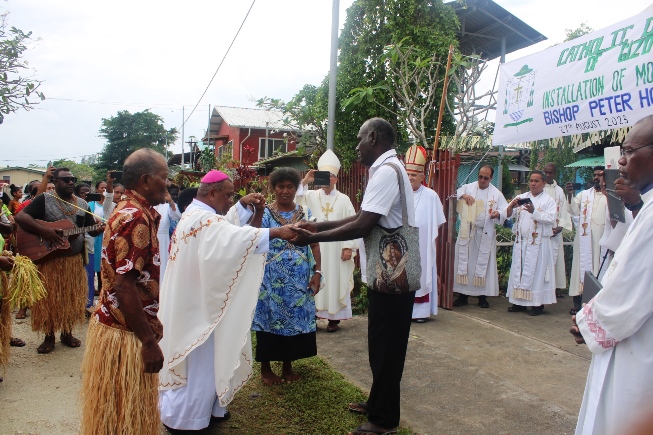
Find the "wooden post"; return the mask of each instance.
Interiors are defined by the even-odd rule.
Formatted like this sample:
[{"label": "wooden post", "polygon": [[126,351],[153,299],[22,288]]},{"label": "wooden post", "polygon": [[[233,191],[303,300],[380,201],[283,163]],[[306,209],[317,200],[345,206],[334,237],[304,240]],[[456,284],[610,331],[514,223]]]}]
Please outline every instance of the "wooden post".
[{"label": "wooden post", "polygon": [[449,77],[449,72],[451,64],[452,55],[454,50],[454,46],[450,45],[449,49],[444,81],[440,107],[438,115],[438,119],[436,127],[436,132],[434,141],[433,152],[433,160],[436,156],[436,152],[438,148],[438,144],[441,131],[441,125],[446,102],[447,92]]}]

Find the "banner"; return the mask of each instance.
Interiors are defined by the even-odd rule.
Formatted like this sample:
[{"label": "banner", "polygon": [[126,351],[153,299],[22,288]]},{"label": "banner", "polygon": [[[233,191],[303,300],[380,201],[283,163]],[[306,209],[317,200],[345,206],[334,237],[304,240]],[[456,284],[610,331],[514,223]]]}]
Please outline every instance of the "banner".
[{"label": "banner", "polygon": [[493,145],[503,145],[631,126],[640,119],[653,113],[653,6],[640,14],[617,24],[509,63],[501,65]]}]

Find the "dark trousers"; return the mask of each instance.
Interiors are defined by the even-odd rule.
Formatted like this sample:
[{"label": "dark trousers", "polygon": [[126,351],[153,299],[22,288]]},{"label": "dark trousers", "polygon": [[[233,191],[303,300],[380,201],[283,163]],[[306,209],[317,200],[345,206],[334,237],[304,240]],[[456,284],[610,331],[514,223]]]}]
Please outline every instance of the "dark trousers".
[{"label": "dark trousers", "polygon": [[399,425],[400,415],[400,386],[404,365],[411,323],[415,292],[391,295],[370,290],[368,294],[369,301],[368,314],[368,340],[369,360],[373,378],[368,404],[369,409],[368,420],[372,423],[383,428],[394,428]]}]

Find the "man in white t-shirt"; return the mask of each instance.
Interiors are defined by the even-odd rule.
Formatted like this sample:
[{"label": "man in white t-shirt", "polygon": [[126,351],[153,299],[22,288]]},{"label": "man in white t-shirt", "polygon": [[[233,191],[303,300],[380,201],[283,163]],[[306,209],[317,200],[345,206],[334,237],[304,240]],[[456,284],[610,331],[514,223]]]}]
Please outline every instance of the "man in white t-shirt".
[{"label": "man in white t-shirt", "polygon": [[[395,136],[392,126],[382,118],[371,118],[363,124],[358,134],[357,154],[360,162],[369,168],[369,181],[364,194],[360,212],[354,216],[341,220],[316,223],[302,223],[297,230],[299,236],[292,242],[299,245],[320,242],[350,240],[368,236],[376,224],[388,230],[402,227],[402,211],[398,180],[395,170],[387,163],[393,163],[399,167],[404,186],[409,225],[415,226],[413,192],[407,174],[394,149]],[[368,313],[368,342],[369,358],[373,379],[368,402],[349,404],[350,411],[368,414],[368,421],[350,433],[356,435],[375,433],[388,433],[398,427],[400,416],[400,386],[410,329],[415,292],[395,294],[380,293],[371,289],[368,293],[369,302]],[[373,272],[368,270],[368,283],[373,279],[369,275]],[[419,246],[411,247],[419,252]]]}]

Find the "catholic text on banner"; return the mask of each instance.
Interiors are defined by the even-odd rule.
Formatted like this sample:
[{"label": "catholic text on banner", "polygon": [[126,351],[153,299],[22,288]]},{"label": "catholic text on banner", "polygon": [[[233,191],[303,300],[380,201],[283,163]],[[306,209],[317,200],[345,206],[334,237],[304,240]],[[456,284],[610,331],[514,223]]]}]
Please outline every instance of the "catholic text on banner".
[{"label": "catholic text on banner", "polygon": [[606,28],[509,63],[501,65],[497,112],[493,141],[493,145],[503,145],[631,126],[640,119],[653,113],[653,5],[638,15]]}]

